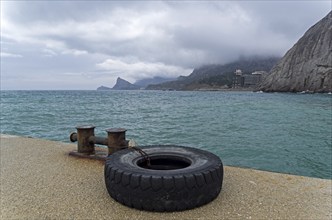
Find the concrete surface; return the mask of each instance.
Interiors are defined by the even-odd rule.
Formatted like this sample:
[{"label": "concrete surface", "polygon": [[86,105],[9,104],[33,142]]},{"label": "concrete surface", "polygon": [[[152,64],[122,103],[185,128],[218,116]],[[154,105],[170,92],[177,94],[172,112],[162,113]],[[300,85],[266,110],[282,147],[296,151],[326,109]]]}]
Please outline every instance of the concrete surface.
[{"label": "concrete surface", "polygon": [[86,159],[80,159],[68,156],[69,151],[76,149],[76,145],[44,140],[5,135],[1,135],[0,141],[1,165],[1,219],[145,219],[263,219],[332,219],[332,180],[328,180],[283,174],[247,169],[231,167],[225,167],[224,183],[222,191],[216,199],[207,205],[191,210],[169,213],[157,213],[135,210],[122,205],[114,201],[108,194],[104,183],[103,168],[103,162]]}]

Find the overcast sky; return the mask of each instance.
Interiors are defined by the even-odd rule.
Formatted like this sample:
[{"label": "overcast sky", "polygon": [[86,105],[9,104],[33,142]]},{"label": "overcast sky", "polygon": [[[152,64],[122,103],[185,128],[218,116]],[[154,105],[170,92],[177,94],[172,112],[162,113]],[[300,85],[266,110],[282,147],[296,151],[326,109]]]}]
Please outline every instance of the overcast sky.
[{"label": "overcast sky", "polygon": [[182,1],[43,1],[1,1],[1,89],[95,89],[101,85],[112,87],[117,77],[121,77],[133,83],[139,79],[156,76],[173,77],[190,74],[194,68],[204,64],[217,63],[221,64],[236,60],[241,56],[283,56],[309,28],[325,16],[332,8],[332,0],[320,1]]}]

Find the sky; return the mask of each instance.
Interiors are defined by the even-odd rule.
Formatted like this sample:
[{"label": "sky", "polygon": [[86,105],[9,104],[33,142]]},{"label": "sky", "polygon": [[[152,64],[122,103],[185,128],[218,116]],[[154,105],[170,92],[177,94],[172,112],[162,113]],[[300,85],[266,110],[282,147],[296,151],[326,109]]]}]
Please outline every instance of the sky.
[{"label": "sky", "polygon": [[332,0],[280,1],[134,1],[1,1],[1,90],[93,90],[102,85],[113,87],[118,76],[132,83],[138,80],[158,76],[169,78],[189,75],[193,69],[206,64],[223,64],[236,60],[240,57],[261,56],[283,56],[309,28],[329,13],[332,9]]}]

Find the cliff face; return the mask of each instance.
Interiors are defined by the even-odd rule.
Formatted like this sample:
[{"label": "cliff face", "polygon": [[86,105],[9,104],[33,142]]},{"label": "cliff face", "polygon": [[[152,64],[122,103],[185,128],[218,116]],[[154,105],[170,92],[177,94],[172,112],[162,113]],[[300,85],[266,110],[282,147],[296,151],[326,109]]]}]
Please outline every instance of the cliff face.
[{"label": "cliff face", "polygon": [[136,90],[140,89],[140,87],[136,85],[132,84],[129,82],[119,77],[118,78],[116,83],[112,89],[115,90]]},{"label": "cliff face", "polygon": [[285,55],[278,64],[274,66],[268,75],[264,78],[262,83],[258,89],[269,92],[275,91],[286,92],[312,91],[317,92],[332,92],[332,10],[330,13],[307,31],[304,35]]}]

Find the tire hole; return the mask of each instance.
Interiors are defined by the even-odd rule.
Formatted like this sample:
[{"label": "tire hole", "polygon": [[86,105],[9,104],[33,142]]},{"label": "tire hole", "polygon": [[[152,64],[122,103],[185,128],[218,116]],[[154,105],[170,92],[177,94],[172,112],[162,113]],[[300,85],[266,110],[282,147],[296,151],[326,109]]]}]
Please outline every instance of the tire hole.
[{"label": "tire hole", "polygon": [[182,169],[187,167],[191,165],[191,161],[185,158],[179,157],[175,157],[167,155],[161,155],[157,156],[150,156],[150,167],[147,162],[144,158],[143,158],[137,161],[137,166],[138,166],[145,169],[156,170],[171,170]]}]

